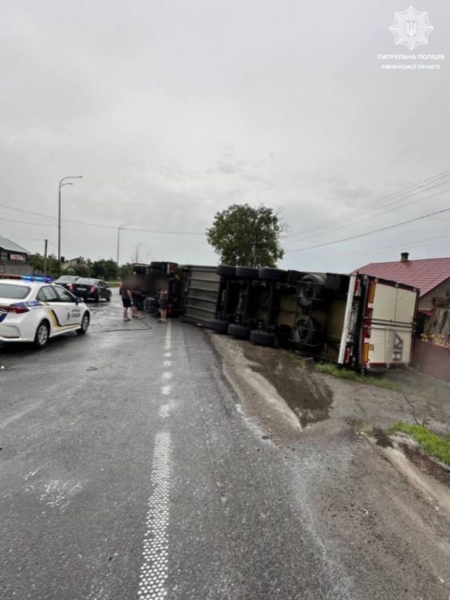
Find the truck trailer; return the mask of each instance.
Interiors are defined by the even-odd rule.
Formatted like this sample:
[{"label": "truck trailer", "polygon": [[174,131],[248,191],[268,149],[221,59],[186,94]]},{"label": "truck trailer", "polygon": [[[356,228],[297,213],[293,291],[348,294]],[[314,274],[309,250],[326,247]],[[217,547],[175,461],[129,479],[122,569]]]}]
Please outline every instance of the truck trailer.
[{"label": "truck trailer", "polygon": [[183,268],[184,278],[182,313],[185,319],[222,333],[227,333],[260,345],[293,348],[306,355],[357,370],[364,371],[410,365],[419,294],[419,290],[409,286],[360,274],[311,273],[268,268],[254,269],[222,265],[218,267],[187,266]]}]

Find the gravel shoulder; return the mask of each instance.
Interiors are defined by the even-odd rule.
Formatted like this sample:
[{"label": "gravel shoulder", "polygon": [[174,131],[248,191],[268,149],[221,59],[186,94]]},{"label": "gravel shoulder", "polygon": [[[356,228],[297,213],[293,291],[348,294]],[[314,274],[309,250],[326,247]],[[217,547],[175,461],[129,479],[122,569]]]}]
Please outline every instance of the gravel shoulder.
[{"label": "gravel shoulder", "polygon": [[[445,429],[450,413],[450,394],[438,382],[427,385],[427,379],[413,373],[394,375],[399,384],[399,391],[358,384],[319,373],[300,364],[295,356],[223,336],[209,334],[214,346],[222,358],[224,373],[240,397],[243,411],[249,421],[263,430],[272,442],[296,459],[289,461],[294,486],[298,489],[297,500],[302,506],[331,563],[336,562],[360,582],[361,597],[380,598],[448,599],[450,595],[450,514],[447,510],[450,490],[412,464],[397,450],[380,448],[356,427],[358,423],[386,428],[398,420],[414,422],[414,418],[430,418],[432,425]],[[288,418],[276,418],[281,397],[288,410],[297,417],[300,427],[291,426]],[[372,570],[375,564],[382,579]]]}]

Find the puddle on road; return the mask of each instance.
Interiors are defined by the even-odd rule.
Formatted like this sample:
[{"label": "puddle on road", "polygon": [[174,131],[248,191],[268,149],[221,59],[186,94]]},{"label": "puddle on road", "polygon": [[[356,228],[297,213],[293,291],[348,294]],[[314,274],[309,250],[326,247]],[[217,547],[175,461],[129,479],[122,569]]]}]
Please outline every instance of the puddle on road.
[{"label": "puddle on road", "polygon": [[313,373],[299,366],[295,358],[286,353],[274,349],[246,344],[242,346],[245,358],[250,362],[253,371],[263,376],[277,391],[297,416],[303,428],[329,418],[329,410],[333,401],[333,394],[331,389],[324,383],[315,378]]}]

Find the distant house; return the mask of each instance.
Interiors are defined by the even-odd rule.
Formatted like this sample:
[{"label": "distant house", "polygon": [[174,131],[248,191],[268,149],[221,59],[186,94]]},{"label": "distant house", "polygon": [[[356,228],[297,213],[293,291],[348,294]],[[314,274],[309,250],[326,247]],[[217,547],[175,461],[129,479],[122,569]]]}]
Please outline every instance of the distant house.
[{"label": "distant house", "polygon": [[62,270],[65,271],[70,274],[72,272],[78,267],[83,266],[87,267],[88,266],[86,260],[82,257],[79,257],[65,261],[63,258],[61,262],[62,266]]},{"label": "distant house", "polygon": [[394,262],[370,263],[354,271],[379,278],[391,280],[420,289],[419,313],[426,317],[430,317],[435,307],[450,305],[450,258],[444,258],[409,260],[409,253],[402,253],[400,261]]},{"label": "distant house", "polygon": [[9,239],[0,236],[0,274],[17,274],[15,275],[29,274],[30,268],[28,261],[29,252],[24,248]]}]

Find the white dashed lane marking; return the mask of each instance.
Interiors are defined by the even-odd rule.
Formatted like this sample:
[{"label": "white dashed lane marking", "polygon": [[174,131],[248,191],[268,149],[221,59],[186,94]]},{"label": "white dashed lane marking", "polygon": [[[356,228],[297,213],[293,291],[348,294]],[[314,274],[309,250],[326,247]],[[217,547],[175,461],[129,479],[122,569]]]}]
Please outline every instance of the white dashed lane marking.
[{"label": "white dashed lane marking", "polygon": [[160,432],[156,436],[151,478],[153,491],[149,501],[146,525],[147,529],[144,538],[143,561],[141,569],[139,588],[138,594],[141,600],[158,600],[166,598],[167,594],[166,584],[168,575],[168,551],[169,547],[168,538],[169,509],[170,471],[170,432]]},{"label": "white dashed lane marking", "polygon": [[169,417],[169,405],[167,404],[160,406],[159,412],[158,414],[160,418],[165,419]]},{"label": "white dashed lane marking", "polygon": [[167,324],[167,327],[165,341],[165,351],[171,350],[171,321],[169,320]]}]

